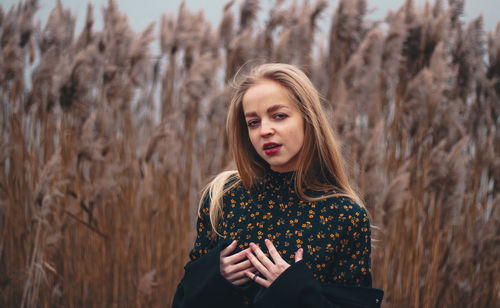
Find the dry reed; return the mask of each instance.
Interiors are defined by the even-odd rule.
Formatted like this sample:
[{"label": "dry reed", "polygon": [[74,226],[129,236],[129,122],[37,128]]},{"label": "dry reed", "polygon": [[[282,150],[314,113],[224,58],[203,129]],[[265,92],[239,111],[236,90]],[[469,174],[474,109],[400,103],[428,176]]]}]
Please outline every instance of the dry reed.
[{"label": "dry reed", "polygon": [[[103,9],[104,30],[94,31],[93,7],[89,5],[82,33],[74,37],[75,17],[59,0],[44,26],[34,20],[38,1],[28,0],[8,9],[0,7],[0,167],[0,306],[53,307],[97,306],[110,307],[164,307],[170,304],[193,241],[198,193],[209,177],[232,164],[224,131],[224,121],[231,90],[227,83],[246,62],[283,61],[302,66],[320,90],[326,108],[348,156],[353,177],[371,212],[375,242],[373,257],[374,286],[385,289],[384,307],[442,307],[498,307],[500,303],[500,240],[500,22],[494,32],[484,33],[481,17],[465,24],[462,18],[464,2],[459,0],[416,8],[410,0],[380,23],[366,20],[367,0],[341,0],[336,8],[327,8],[328,1],[296,3],[288,8],[277,0],[263,26],[256,19],[260,1],[250,0],[235,2],[227,3],[221,22],[214,31],[201,12],[191,13],[183,3],[176,14],[163,15],[156,31],[153,22],[141,33],[135,33],[114,0]],[[328,37],[321,37],[316,23],[330,14],[330,29]],[[150,42],[160,41],[160,54],[152,55]]]}]

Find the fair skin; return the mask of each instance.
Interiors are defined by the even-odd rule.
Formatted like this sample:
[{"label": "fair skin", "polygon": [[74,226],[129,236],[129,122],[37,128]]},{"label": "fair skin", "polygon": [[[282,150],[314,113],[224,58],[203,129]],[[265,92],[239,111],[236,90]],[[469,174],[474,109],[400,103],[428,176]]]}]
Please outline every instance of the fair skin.
[{"label": "fair skin", "polygon": [[256,273],[257,271],[250,261],[247,258],[247,254],[250,250],[250,247],[244,250],[234,254],[232,254],[237,246],[237,242],[235,239],[231,244],[221,251],[220,258],[220,269],[221,275],[234,285],[242,285],[249,282],[251,280],[246,276],[246,272],[252,273]]},{"label": "fair skin", "polygon": [[[269,259],[259,247],[255,244],[251,242],[250,247],[237,253],[232,254],[237,246],[237,241],[235,240],[227,247],[221,251],[220,258],[220,272],[223,277],[231,283],[238,286],[245,284],[253,280],[260,285],[268,288],[284,271],[290,267],[290,264],[283,260],[270,240],[266,239],[265,243],[272,259]],[[301,261],[303,257],[303,249],[299,248],[295,254],[295,262]]]},{"label": "fair skin", "polygon": [[251,143],[258,154],[261,157],[269,164],[271,169],[275,171],[282,172],[293,171],[296,167],[298,156],[304,141],[304,120],[302,115],[294,103],[290,98],[286,89],[276,82],[269,80],[262,80],[248,89],[243,97],[242,104],[249,135]]},{"label": "fair skin", "polygon": [[[253,243],[250,244],[251,248],[251,252],[246,252],[246,256],[253,266],[259,271],[260,275],[254,276],[255,274],[249,271],[245,271],[246,276],[250,278],[263,287],[267,288],[291,265],[284,261],[270,240],[266,239],[265,243],[272,260],[267,257],[258,246]],[[303,249],[299,248],[295,254],[295,258],[294,259],[295,263],[301,261],[303,257]]]},{"label": "fair skin", "polygon": [[[243,97],[242,104],[250,140],[258,155],[264,159],[273,171],[284,172],[292,171],[296,169],[298,155],[302,147],[304,139],[304,120],[301,113],[290,98],[286,89],[276,82],[269,80],[262,80],[248,89]],[[280,255],[270,240],[266,239],[265,242],[270,258],[255,244],[251,243],[249,248],[231,255],[238,243],[234,241],[228,247],[221,251],[220,262],[220,268],[222,276],[235,285],[242,285],[252,280],[264,287],[269,287],[290,265]],[[303,251],[301,247],[295,254],[295,263],[303,259]]]}]

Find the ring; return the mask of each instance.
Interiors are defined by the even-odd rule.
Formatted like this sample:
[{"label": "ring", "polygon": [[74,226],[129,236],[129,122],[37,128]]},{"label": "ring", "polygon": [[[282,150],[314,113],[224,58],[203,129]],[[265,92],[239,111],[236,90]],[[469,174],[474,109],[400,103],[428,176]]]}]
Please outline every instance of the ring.
[{"label": "ring", "polygon": [[257,279],[257,274],[254,274],[254,277],[252,279],[255,283],[256,277]]}]

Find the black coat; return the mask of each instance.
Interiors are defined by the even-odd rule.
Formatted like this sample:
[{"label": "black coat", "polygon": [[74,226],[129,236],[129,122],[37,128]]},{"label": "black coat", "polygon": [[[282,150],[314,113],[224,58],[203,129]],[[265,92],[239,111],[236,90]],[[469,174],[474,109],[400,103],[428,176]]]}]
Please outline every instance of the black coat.
[{"label": "black coat", "polygon": [[172,305],[173,308],[193,308],[200,307],[235,308],[242,307],[269,308],[273,307],[302,308],[351,307],[380,307],[383,296],[383,290],[366,287],[347,286],[330,284],[322,284],[315,279],[306,264],[301,261],[293,264],[275,280],[271,286],[266,289],[255,283],[251,282],[244,286],[234,286],[220,274],[220,252],[228,243],[220,242],[216,247],[197,260],[189,262],[185,267],[185,274],[177,288]]}]

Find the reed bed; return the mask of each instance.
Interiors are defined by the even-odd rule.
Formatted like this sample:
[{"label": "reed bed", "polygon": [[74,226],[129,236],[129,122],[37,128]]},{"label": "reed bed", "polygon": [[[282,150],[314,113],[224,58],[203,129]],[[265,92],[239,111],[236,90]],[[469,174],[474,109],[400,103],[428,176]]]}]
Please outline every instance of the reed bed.
[{"label": "reed bed", "polygon": [[[233,165],[224,132],[224,122],[234,74],[260,62],[277,61],[299,65],[307,72],[323,96],[324,104],[350,163],[351,173],[370,211],[374,228],[373,272],[374,286],[385,289],[384,307],[499,307],[500,299],[500,22],[490,34],[484,31],[481,16],[465,24],[462,16],[463,0],[436,1],[417,9],[411,0],[379,21],[367,20],[367,0],[342,1],[333,9],[326,0],[298,2],[289,6],[278,0],[263,23],[257,22],[258,0],[229,1],[217,27],[205,20],[202,12],[190,12],[183,3],[175,14],[165,15],[138,34],[131,29],[127,17],[112,0],[103,9],[103,30],[94,30],[93,7],[89,5],[84,28],[75,35],[75,15],[59,1],[44,24],[33,19],[38,7],[37,0],[27,0],[11,8],[0,7],[0,298],[1,307],[169,307],[195,235],[196,205],[201,187],[216,173]],[[329,34],[318,31],[318,20],[326,20],[330,26]],[[153,52],[149,43],[159,41],[161,52]]]}]

